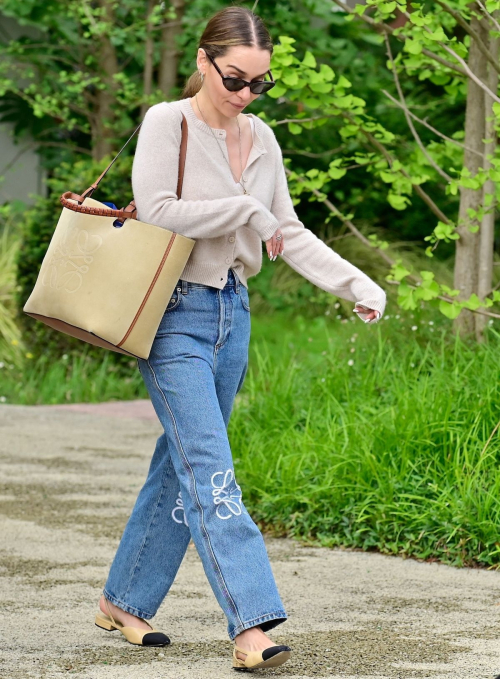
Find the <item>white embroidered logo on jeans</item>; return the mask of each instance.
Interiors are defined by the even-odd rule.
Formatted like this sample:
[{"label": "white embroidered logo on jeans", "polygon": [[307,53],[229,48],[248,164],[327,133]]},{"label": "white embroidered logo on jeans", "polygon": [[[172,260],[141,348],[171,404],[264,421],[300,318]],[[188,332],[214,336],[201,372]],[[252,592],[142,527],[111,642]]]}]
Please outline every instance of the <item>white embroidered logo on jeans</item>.
[{"label": "white embroidered logo on jeans", "polygon": [[[171,514],[174,521],[178,523],[184,523],[187,527],[188,525],[181,495],[181,491],[179,491],[178,496],[176,500],[176,507],[173,509]],[[181,510],[183,515],[181,519],[177,518],[175,513]]]},{"label": "white embroidered logo on jeans", "polygon": [[[215,505],[222,505],[216,509],[217,516],[221,519],[228,519],[235,515],[239,516],[242,512],[241,501],[241,489],[235,480],[233,469],[228,469],[225,473],[221,471],[213,474],[211,478],[211,482],[214,489],[212,493]],[[223,479],[214,480],[220,475],[223,475]],[[230,486],[234,480],[233,487]],[[219,481],[223,485],[218,485]]]}]

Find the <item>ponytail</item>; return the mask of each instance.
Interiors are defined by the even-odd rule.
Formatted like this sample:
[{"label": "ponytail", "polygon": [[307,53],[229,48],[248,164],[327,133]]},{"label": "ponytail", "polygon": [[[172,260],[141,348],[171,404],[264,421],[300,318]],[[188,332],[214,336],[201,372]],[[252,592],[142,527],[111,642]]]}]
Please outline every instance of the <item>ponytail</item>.
[{"label": "ponytail", "polygon": [[199,92],[202,86],[202,82],[201,75],[197,69],[189,78],[185,84],[184,88],[180,97],[180,99],[190,98],[194,96],[198,92]]}]

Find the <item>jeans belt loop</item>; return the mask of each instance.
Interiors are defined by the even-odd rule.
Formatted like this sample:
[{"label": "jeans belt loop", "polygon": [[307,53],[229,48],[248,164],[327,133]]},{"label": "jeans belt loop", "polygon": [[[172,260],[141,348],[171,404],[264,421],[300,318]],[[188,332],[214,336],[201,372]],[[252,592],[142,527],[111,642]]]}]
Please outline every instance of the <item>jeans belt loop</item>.
[{"label": "jeans belt loop", "polygon": [[236,294],[239,294],[239,289],[240,283],[238,275],[233,270],[234,274],[235,282],[235,290]]},{"label": "jeans belt loop", "polygon": [[188,281],[183,279],[181,280],[182,284],[182,294],[184,294],[184,295],[188,294]]}]

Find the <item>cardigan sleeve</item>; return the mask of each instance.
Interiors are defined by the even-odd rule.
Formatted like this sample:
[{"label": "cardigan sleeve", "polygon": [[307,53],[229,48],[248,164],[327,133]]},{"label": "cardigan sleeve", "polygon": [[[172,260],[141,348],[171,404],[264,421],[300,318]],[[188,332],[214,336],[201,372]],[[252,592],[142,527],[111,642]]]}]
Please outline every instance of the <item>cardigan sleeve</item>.
[{"label": "cardigan sleeve", "polygon": [[359,269],[330,248],[301,222],[296,213],[288,188],[288,184],[283,161],[282,152],[273,130],[269,128],[272,132],[273,142],[276,146],[277,161],[275,188],[271,211],[278,220],[284,242],[284,254],[280,256],[288,265],[316,286],[339,297],[359,304],[379,312],[379,318],[383,315],[386,303],[386,295],[383,289]]},{"label": "cardigan sleeve", "polygon": [[278,227],[277,220],[261,202],[247,194],[208,200],[186,200],[177,198],[177,188],[181,134],[180,119],[167,102],[150,106],[144,117],[140,130],[132,168],[132,187],[139,220],[165,228],[195,239],[215,238],[230,232],[243,225],[255,230],[263,241],[269,240]]}]

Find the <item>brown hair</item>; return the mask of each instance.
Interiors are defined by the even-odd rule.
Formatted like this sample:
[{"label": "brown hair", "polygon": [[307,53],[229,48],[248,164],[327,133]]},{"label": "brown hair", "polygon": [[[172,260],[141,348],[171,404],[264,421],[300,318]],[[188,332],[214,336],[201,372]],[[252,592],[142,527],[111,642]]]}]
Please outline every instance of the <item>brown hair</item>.
[{"label": "brown hair", "polygon": [[[199,41],[198,48],[202,48],[214,59],[224,56],[231,46],[240,45],[265,49],[272,55],[273,51],[273,46],[271,37],[261,18],[245,7],[237,6],[230,6],[219,11],[210,18]],[[191,98],[201,89],[202,81],[197,69],[188,79],[182,92],[180,99]]]}]

